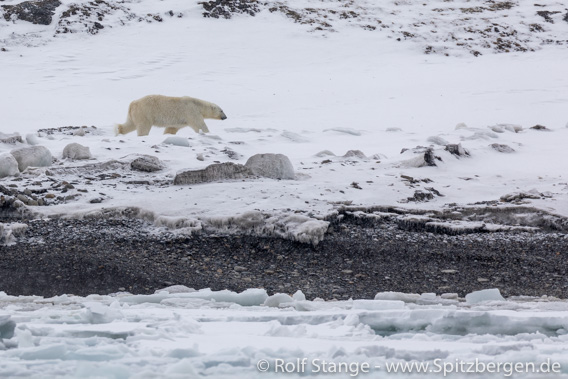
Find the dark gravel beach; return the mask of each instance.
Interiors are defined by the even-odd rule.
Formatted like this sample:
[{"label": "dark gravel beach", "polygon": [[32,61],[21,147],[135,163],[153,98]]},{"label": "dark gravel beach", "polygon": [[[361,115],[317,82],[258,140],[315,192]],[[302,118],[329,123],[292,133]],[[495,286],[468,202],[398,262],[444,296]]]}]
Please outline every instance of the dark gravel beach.
[{"label": "dark gravel beach", "polygon": [[473,291],[488,288],[499,288],[504,296],[523,295],[537,296],[548,295],[568,299],[568,240],[564,234],[550,233],[481,233],[456,236],[400,230],[396,225],[386,222],[378,224],[366,220],[346,219],[333,226],[323,242],[315,247],[278,238],[262,238],[251,236],[219,236],[202,233],[194,236],[177,236],[138,220],[121,219],[59,220],[28,221],[29,227],[14,246],[0,246],[0,290],[12,295],[104,294],[121,291],[136,293],[152,293],[157,289],[178,283],[196,289],[207,288],[240,291],[250,288],[264,288],[270,293],[303,291],[309,300],[319,296],[324,299],[371,298],[380,291],[457,293],[461,296]]}]

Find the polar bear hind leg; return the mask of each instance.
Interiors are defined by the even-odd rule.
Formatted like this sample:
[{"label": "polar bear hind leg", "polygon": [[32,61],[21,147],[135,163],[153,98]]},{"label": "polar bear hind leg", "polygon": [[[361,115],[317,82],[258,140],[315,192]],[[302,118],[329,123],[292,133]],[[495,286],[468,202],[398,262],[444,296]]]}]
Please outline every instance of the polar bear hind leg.
[{"label": "polar bear hind leg", "polygon": [[175,135],[179,129],[180,128],[172,127],[166,127],[164,133],[165,134],[171,134]]},{"label": "polar bear hind leg", "polygon": [[140,136],[145,136],[149,135],[150,130],[152,126],[152,124],[150,123],[143,123],[145,124],[140,124],[136,125],[137,135]]}]

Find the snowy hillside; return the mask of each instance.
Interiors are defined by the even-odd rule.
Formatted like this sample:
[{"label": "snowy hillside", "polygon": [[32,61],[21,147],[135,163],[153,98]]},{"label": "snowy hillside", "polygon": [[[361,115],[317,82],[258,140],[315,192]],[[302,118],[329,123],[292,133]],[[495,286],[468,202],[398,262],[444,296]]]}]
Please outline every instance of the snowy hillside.
[{"label": "snowy hillside", "polygon": [[565,37],[568,12],[564,3],[556,1],[547,1],[536,4],[511,1],[456,1],[452,0],[434,1],[419,4],[411,1],[387,1],[379,3],[366,0],[341,0],[337,1],[321,0],[286,1],[226,0],[195,2],[166,1],[152,5],[145,1],[73,1],[46,0],[27,2],[8,0],[2,7],[5,21],[24,20],[48,26],[32,32],[24,28],[19,32],[14,32],[2,42],[8,46],[21,44],[32,45],[46,43],[50,37],[68,33],[83,33],[96,34],[112,28],[135,23],[167,22],[173,18],[185,18],[190,13],[202,13],[203,17],[229,19],[236,15],[253,16],[269,12],[301,25],[307,31],[323,35],[329,32],[341,32],[348,28],[357,28],[382,34],[380,38],[388,38],[400,41],[412,41],[427,54],[436,53],[448,55],[460,55],[466,52],[475,56],[495,52],[523,52],[539,50],[546,45],[568,46],[568,41]]},{"label": "snowy hillside", "polygon": [[[474,221],[565,230],[568,192],[563,147],[567,132],[565,107],[568,82],[564,67],[567,50],[560,38],[568,27],[558,2],[540,6],[487,2],[444,2],[418,6],[408,2],[390,2],[378,8],[370,2],[306,2],[301,4],[232,2],[204,3],[180,1],[148,2],[64,2],[46,0],[35,4],[51,5],[51,21],[47,26],[22,20],[16,1],[4,1],[0,35],[4,45],[2,79],[3,134],[21,134],[21,142],[1,144],[2,153],[35,144],[47,147],[56,161],[49,167],[28,169],[17,176],[2,179],[12,205],[8,208],[33,214],[53,215],[123,213],[186,230],[250,230],[250,219],[258,220],[256,231],[316,243],[323,238],[327,219],[348,204],[353,211],[385,208],[434,210],[428,222]],[[194,96],[220,104],[229,117],[227,121],[208,120],[211,134],[200,135],[185,127],[175,145],[167,144],[158,127],[147,137],[113,136],[113,124],[124,121],[131,100],[153,93]],[[256,153],[283,153],[290,158],[296,172],[296,180],[253,179],[184,186],[171,185],[177,172],[227,161],[243,164]],[[542,33],[509,32],[535,52],[474,55],[464,52],[474,48],[485,53],[506,51],[487,39],[489,34],[462,35],[463,28],[485,28],[488,21],[503,30],[539,23]],[[163,169],[153,173],[133,170],[129,164],[144,153],[160,159]],[[88,161],[63,158],[64,148],[72,142],[91,148]],[[398,39],[407,30],[415,36],[410,44]],[[416,26],[419,17],[437,31]],[[423,52],[448,51],[462,58]],[[358,26],[377,23],[377,31]],[[314,20],[325,21],[329,26],[317,27]],[[440,35],[461,35],[457,40]],[[489,205],[493,212],[480,211]]]}]

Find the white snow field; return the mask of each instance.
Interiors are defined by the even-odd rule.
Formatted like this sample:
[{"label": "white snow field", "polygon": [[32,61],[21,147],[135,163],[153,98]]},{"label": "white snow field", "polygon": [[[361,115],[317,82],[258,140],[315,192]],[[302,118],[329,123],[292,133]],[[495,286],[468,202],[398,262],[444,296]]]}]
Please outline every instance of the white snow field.
[{"label": "white snow field", "polygon": [[[250,226],[264,223],[259,232],[317,244],[324,236],[327,216],[347,205],[358,211],[383,206],[433,212],[474,209],[462,222],[484,221],[485,207],[511,213],[499,219],[510,226],[537,228],[547,219],[566,227],[568,214],[568,65],[566,6],[561,2],[429,1],[321,1],[267,2],[254,17],[239,13],[230,19],[202,18],[203,8],[196,0],[135,0],[98,2],[108,13],[98,22],[96,16],[71,16],[67,25],[60,15],[74,4],[86,6],[95,2],[62,0],[50,25],[36,25],[17,19],[5,20],[0,9],[0,138],[20,134],[21,142],[0,144],[0,185],[40,195],[32,202],[24,196],[15,203],[39,217],[132,214],[186,234],[204,229],[249,232]],[[0,377],[137,378],[244,377],[443,377],[445,368],[449,377],[568,377],[568,302],[545,297],[501,299],[494,291],[471,295],[467,302],[452,295],[379,293],[377,300],[321,301],[280,294],[264,303],[269,294],[258,288],[240,294],[178,289],[147,296],[121,294],[81,297],[66,295],[48,299],[0,293]],[[149,136],[114,135],[114,125],[125,121],[129,102],[150,94],[197,97],[220,105],[229,118],[223,121],[205,120],[211,132],[201,135],[186,127],[168,144],[161,128],[153,128]],[[179,170],[201,169],[218,162],[244,163],[257,153],[278,153],[288,156],[297,174],[294,180],[259,178],[186,185],[171,185]],[[29,167],[20,173],[8,155],[14,148],[45,146],[56,160],[49,167]],[[142,154],[158,157],[165,167],[153,173],[130,170],[130,163]],[[387,373],[387,363],[428,363],[425,373]],[[91,157],[85,160],[63,158],[64,148],[72,142],[88,147]],[[461,144],[462,157],[445,150],[447,144]],[[436,166],[428,166],[423,153],[429,146]],[[84,31],[100,21],[96,36]],[[428,195],[423,202],[416,201],[416,190]],[[7,0],[0,5],[15,5],[21,1]],[[22,224],[0,228],[9,232]]]}]

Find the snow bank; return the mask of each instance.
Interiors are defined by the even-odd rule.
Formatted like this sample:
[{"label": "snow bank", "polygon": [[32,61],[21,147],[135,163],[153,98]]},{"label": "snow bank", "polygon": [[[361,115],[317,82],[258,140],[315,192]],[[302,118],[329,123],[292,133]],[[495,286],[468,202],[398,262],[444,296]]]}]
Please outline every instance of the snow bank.
[{"label": "snow bank", "polygon": [[8,176],[12,176],[17,174],[20,172],[17,161],[12,154],[2,154],[0,157],[0,178]]},{"label": "snow bank", "polygon": [[53,159],[51,152],[44,146],[32,146],[30,147],[21,147],[10,151],[18,163],[18,167],[20,171],[24,171],[28,167],[44,167],[51,166]]},{"label": "snow bank", "polygon": [[268,297],[266,291],[262,289],[248,289],[240,293],[236,293],[228,290],[217,291],[213,291],[209,289],[204,289],[199,291],[189,292],[177,292],[161,291],[152,295],[138,295],[124,296],[120,298],[121,302],[132,304],[155,303],[160,303],[167,299],[171,305],[174,298],[184,300],[191,299],[195,299],[227,303],[232,303],[244,306],[262,305]]},{"label": "snow bank", "polygon": [[237,216],[208,218],[203,221],[207,224],[206,229],[223,233],[242,233],[260,236],[276,236],[300,242],[316,245],[323,240],[325,234],[329,226],[329,222],[300,215],[274,214],[269,214],[256,211],[251,211]]}]

